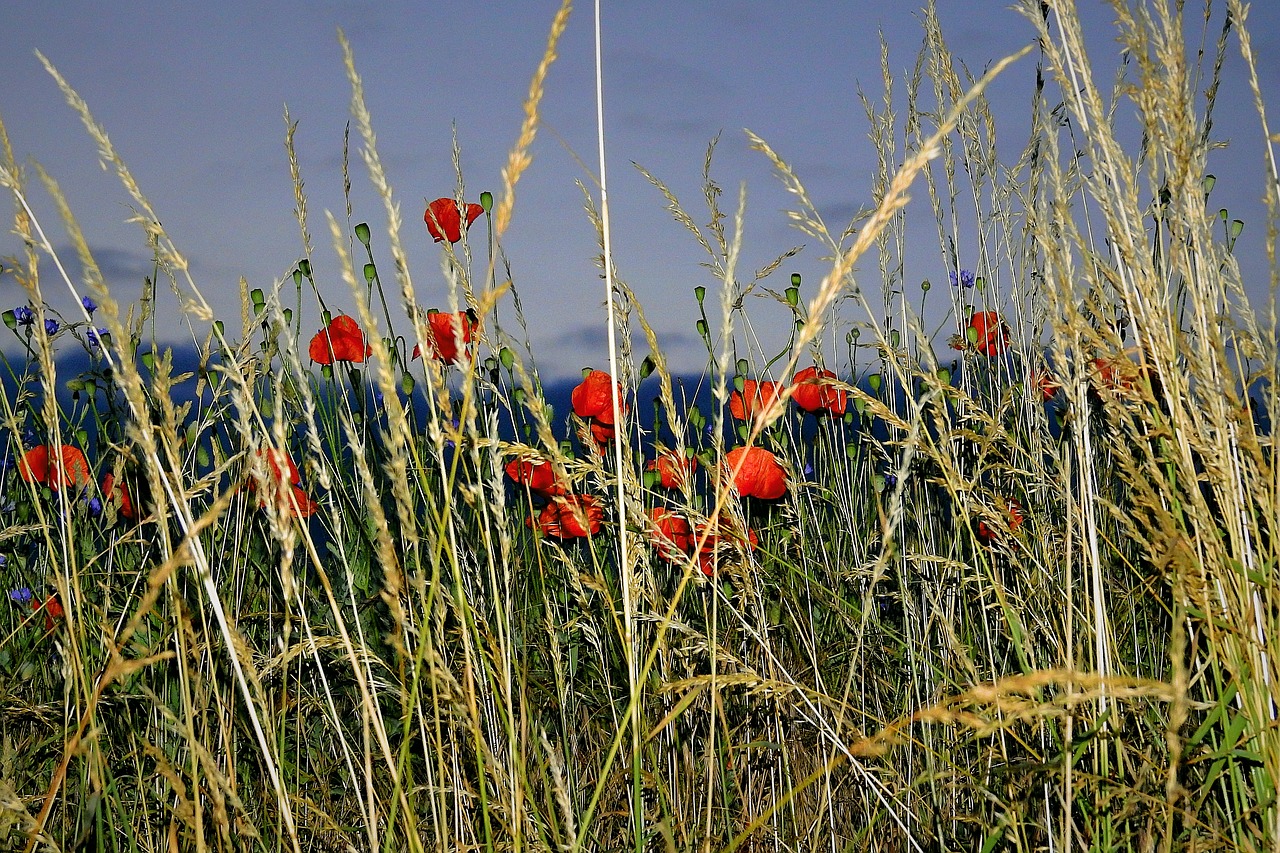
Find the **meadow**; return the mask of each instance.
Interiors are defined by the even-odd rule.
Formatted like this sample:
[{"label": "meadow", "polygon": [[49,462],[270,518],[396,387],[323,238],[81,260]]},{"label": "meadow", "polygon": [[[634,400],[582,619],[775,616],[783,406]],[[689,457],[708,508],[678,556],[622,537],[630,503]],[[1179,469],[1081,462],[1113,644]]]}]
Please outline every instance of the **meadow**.
[{"label": "meadow", "polygon": [[[369,180],[385,208],[314,217],[292,158],[301,246],[297,268],[273,289],[242,287],[240,316],[215,318],[186,259],[73,85],[49,69],[127,193],[155,267],[140,300],[124,304],[109,290],[55,177],[18,160],[0,123],[1,178],[26,255],[2,260],[7,292],[26,294],[7,309],[0,475],[0,849],[29,851],[806,850],[1278,850],[1280,591],[1276,588],[1280,487],[1271,429],[1278,416],[1274,221],[1265,223],[1270,301],[1250,300],[1235,247],[1246,224],[1215,204],[1207,160],[1225,129],[1211,125],[1221,59],[1232,51],[1256,68],[1245,6],[1236,0],[1191,11],[1160,2],[1114,4],[1125,70],[1090,65],[1071,2],[1018,4],[1041,41],[977,78],[951,52],[930,5],[915,74],[862,101],[880,166],[864,214],[831,230],[789,163],[763,139],[750,138],[792,193],[791,220],[831,261],[819,282],[790,272],[788,252],[756,271],[744,270],[741,201],[722,192],[711,145],[695,204],[653,174],[654,198],[705,252],[706,270],[681,307],[708,353],[700,376],[674,375],[623,270],[607,269],[614,355],[557,395],[539,374],[522,316],[520,259],[503,250],[522,213],[518,193],[569,3],[555,16],[506,168],[492,193],[442,186],[422,213],[401,204],[379,157],[357,61],[343,41],[352,94],[351,180]],[[986,85],[1016,58],[1029,85],[1030,134],[1014,162],[1000,161]],[[780,312],[793,331],[776,352],[760,345],[747,312]],[[938,224],[934,246],[907,240],[908,196]],[[183,323],[203,342],[192,365],[180,364],[163,333]],[[409,270],[407,241],[438,246],[438,269]],[[1280,179],[1268,150],[1259,188],[1274,214]],[[928,280],[904,279],[907,253],[939,259]],[[53,198],[63,221],[40,222],[28,201],[37,192]],[[602,276],[608,245],[598,198],[586,188],[586,213],[600,231]],[[177,293],[182,317],[155,317],[155,289]],[[50,304],[69,288],[80,311],[60,314]],[[834,305],[859,316],[849,329],[831,324]],[[1272,138],[1256,76],[1257,121]],[[53,228],[79,257],[58,258]]]}]

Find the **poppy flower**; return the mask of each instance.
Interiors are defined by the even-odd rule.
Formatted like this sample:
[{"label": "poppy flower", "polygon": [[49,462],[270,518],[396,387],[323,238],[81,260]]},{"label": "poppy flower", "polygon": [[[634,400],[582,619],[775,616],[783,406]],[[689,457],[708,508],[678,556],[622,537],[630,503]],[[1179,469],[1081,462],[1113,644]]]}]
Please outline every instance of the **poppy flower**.
[{"label": "poppy flower", "polygon": [[131,519],[135,518],[132,498],[124,482],[117,484],[114,473],[107,473],[101,483],[102,492],[105,500],[111,502],[118,495],[119,504],[118,509],[118,514],[125,519]]},{"label": "poppy flower", "polygon": [[[296,465],[287,453],[273,448],[258,451],[258,455],[265,458],[275,490],[275,497],[281,508],[296,512],[297,516],[301,518],[309,517],[319,510],[318,504],[300,487],[301,477]],[[263,497],[258,504],[264,508],[267,504],[267,498]],[[256,488],[255,480],[251,478],[248,485],[252,489]],[[284,491],[287,484],[290,491]]]},{"label": "poppy flower", "polygon": [[599,532],[603,516],[603,510],[597,498],[590,495],[565,495],[554,498],[535,518],[531,516],[526,519],[526,525],[532,528],[536,524],[543,535],[564,539],[592,537]]},{"label": "poppy flower", "polygon": [[607,446],[613,442],[615,437],[616,431],[613,425],[593,420],[590,425],[590,431],[593,438],[599,449],[603,452]]},{"label": "poppy flower", "polygon": [[782,497],[786,491],[786,473],[778,459],[772,452],[757,446],[735,448],[726,455],[725,462],[729,474],[733,476],[735,488],[741,496],[770,500]]},{"label": "poppy flower", "polygon": [[814,365],[795,374],[793,381],[794,392],[791,399],[804,411],[812,413],[827,411],[834,415],[842,415],[847,407],[848,394],[847,390],[834,388],[831,383],[839,379],[832,371],[820,370]]},{"label": "poppy flower", "polygon": [[692,553],[696,540],[691,526],[687,518],[662,507],[654,507],[650,512],[650,519],[653,525],[650,537],[652,543],[660,558],[669,563],[673,563]]},{"label": "poppy flower", "polygon": [[1036,369],[1031,372],[1030,379],[1030,387],[1039,391],[1043,401],[1049,401],[1055,397],[1062,387],[1056,379],[1048,370]]},{"label": "poppy flower", "polygon": [[[463,211],[458,202],[451,198],[439,198],[429,204],[424,214],[424,219],[429,233],[437,244],[447,239],[450,244],[456,243],[461,239],[463,227],[462,223]],[[467,204],[465,212],[467,229],[485,210],[478,204]]]},{"label": "poppy flower", "polygon": [[50,447],[43,445],[39,445],[27,451],[19,462],[19,473],[24,481],[44,484],[56,491],[67,485],[78,487],[88,485],[92,481],[87,460],[82,451],[72,445],[63,445],[51,454],[55,457],[51,460]]},{"label": "poppy flower", "polygon": [[319,331],[310,342],[309,354],[312,361],[322,365],[330,365],[336,362],[363,363],[371,353],[371,347],[366,344],[364,333],[354,319],[346,315],[340,315],[333,318],[327,327]]},{"label": "poppy flower", "polygon": [[[1016,532],[1025,520],[1023,509],[1020,503],[1016,499],[1010,498],[1004,508],[1005,516],[1010,532]],[[980,520],[977,527],[978,538],[985,544],[991,545],[999,538],[998,531],[989,526],[985,522]]]},{"label": "poppy flower", "polygon": [[[458,364],[460,355],[458,343],[459,336],[464,347],[472,342],[477,325],[472,321],[470,312],[449,313],[434,311],[428,314],[427,344],[431,351],[432,357],[447,364]],[[416,344],[411,356],[415,359],[421,358],[421,348]],[[462,355],[466,356],[465,349]]]},{"label": "poppy flower", "polygon": [[533,492],[546,497],[560,496],[566,493],[565,487],[557,480],[551,461],[532,458],[519,458],[509,461],[504,469],[507,476],[517,483],[527,487]]},{"label": "poppy flower", "polygon": [[52,632],[56,626],[55,619],[64,617],[64,611],[56,596],[51,596],[42,603],[39,598],[33,597],[31,600],[33,612],[43,612],[46,631]]},{"label": "poppy flower", "polygon": [[759,382],[755,380],[747,379],[743,383],[743,388],[741,392],[735,389],[731,394],[729,403],[731,415],[736,419],[745,421],[752,420],[769,407],[778,394],[778,384],[770,381]]},{"label": "poppy flower", "polygon": [[717,564],[726,562],[729,557],[743,555],[755,550],[758,545],[758,536],[754,530],[747,528],[744,536],[733,530],[728,521],[722,518],[710,531],[710,524],[700,527],[698,533],[694,538],[694,543],[705,535],[702,546],[698,553],[699,568],[706,577],[714,577]]},{"label": "poppy flower", "polygon": [[597,370],[591,370],[581,383],[574,388],[571,394],[571,403],[575,414],[582,418],[593,420],[601,424],[612,426],[615,422],[611,391],[617,395],[619,410],[625,413],[625,407],[622,402],[622,389],[620,383],[615,383],[608,372]]},{"label": "poppy flower", "polygon": [[695,458],[682,455],[669,451],[660,454],[646,465],[646,470],[656,472],[658,482],[661,487],[667,489],[678,489],[682,487],[688,476],[696,470],[697,462]]},{"label": "poppy flower", "polygon": [[950,347],[960,350],[967,349],[970,344],[982,355],[992,357],[1004,352],[1008,347],[1010,340],[1010,332],[997,313],[993,311],[975,312],[971,315],[963,336],[953,336],[950,341]]}]

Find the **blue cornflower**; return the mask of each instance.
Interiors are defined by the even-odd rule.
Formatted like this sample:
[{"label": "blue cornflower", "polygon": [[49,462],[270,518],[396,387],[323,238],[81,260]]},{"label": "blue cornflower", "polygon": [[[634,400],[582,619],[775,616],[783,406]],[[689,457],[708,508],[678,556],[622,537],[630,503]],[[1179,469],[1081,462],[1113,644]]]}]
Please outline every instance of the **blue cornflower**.
[{"label": "blue cornflower", "polygon": [[58,322],[55,319],[49,318],[44,321],[44,327],[47,335],[52,336],[58,332],[59,326]]},{"label": "blue cornflower", "polygon": [[953,287],[973,288],[975,284],[975,274],[969,270],[961,269],[958,275],[954,270],[949,273],[950,280]]},{"label": "blue cornflower", "polygon": [[8,591],[8,596],[10,600],[20,604],[27,604],[31,602],[33,598],[33,592],[28,588],[25,587]]},{"label": "blue cornflower", "polygon": [[98,497],[94,496],[88,498],[86,502],[90,516],[93,518],[97,518],[101,513],[103,508],[101,500]]},{"label": "blue cornflower", "polygon": [[14,309],[14,316],[20,325],[29,326],[34,322],[35,316],[34,312],[28,305],[19,306]]},{"label": "blue cornflower", "polygon": [[86,296],[81,299],[84,310],[91,315],[95,312],[98,306],[90,297]]},{"label": "blue cornflower", "polygon": [[101,336],[107,334],[108,330],[104,328],[95,329],[91,328],[86,331],[86,339],[91,348],[96,349],[100,347]]}]

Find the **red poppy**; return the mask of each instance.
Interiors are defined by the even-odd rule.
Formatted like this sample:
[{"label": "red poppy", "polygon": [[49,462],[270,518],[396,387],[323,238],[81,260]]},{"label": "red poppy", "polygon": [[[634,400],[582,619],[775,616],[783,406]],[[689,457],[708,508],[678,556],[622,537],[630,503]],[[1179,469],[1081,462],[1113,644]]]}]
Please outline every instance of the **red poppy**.
[{"label": "red poppy", "polygon": [[603,510],[596,497],[589,495],[565,495],[553,499],[539,514],[536,519],[531,516],[526,519],[526,525],[532,528],[535,523],[540,531],[545,535],[563,539],[591,537],[599,532],[603,516]]},{"label": "red poppy", "polygon": [[1055,397],[1062,387],[1056,379],[1048,370],[1040,369],[1034,369],[1030,376],[1030,386],[1038,390],[1043,400],[1047,402]]},{"label": "red poppy", "polygon": [[[1016,532],[1025,519],[1021,504],[1015,499],[1009,498],[1004,508],[1006,519],[1010,532]],[[985,544],[990,545],[998,539],[998,531],[989,526],[985,522],[980,520],[977,527],[978,538]]]},{"label": "red poppy", "polygon": [[971,315],[964,335],[953,336],[950,341],[950,347],[961,350],[967,349],[970,344],[981,354],[990,357],[997,355],[1007,349],[1010,341],[1010,332],[996,311],[975,312]]},{"label": "red poppy", "polygon": [[682,487],[688,476],[693,473],[697,466],[696,458],[684,456],[667,450],[647,464],[646,470],[656,472],[660,487],[668,489],[677,489]]},{"label": "red poppy", "polygon": [[614,425],[613,401],[610,397],[612,388],[617,395],[619,410],[625,413],[625,407],[622,402],[622,389],[620,383],[615,383],[608,372],[593,369],[571,393],[571,402],[575,414],[584,419],[591,419],[601,424]]},{"label": "red poppy", "polygon": [[[462,208],[456,200],[451,198],[439,198],[429,204],[424,214],[424,219],[429,233],[437,244],[447,239],[450,244],[459,242],[462,235]],[[467,228],[484,213],[483,208],[478,204],[467,204],[465,214]]]},{"label": "red poppy", "polygon": [[35,482],[49,486],[52,490],[57,491],[66,485],[79,487],[92,483],[88,462],[82,451],[72,445],[62,445],[54,454],[53,465],[50,464],[50,448],[44,445],[38,445],[25,453],[19,463],[19,473],[24,481]]},{"label": "red poppy", "polygon": [[526,486],[532,491],[545,497],[564,495],[566,491],[563,485],[557,481],[551,461],[532,458],[517,458],[507,463],[505,470],[507,476],[517,483]]},{"label": "red poppy", "polygon": [[614,440],[616,432],[614,425],[593,420],[590,425],[590,432],[595,442],[602,453]]},{"label": "red poppy", "polygon": [[114,473],[107,473],[103,479],[101,486],[104,499],[107,503],[114,500],[117,492],[119,496],[118,514],[125,519],[134,519],[133,503],[129,491],[124,483],[116,483]]},{"label": "red poppy", "polygon": [[[287,453],[273,448],[258,451],[259,456],[265,457],[275,489],[275,497],[282,509],[295,510],[298,517],[306,518],[318,511],[318,505],[299,485],[301,478],[299,470]],[[251,478],[248,485],[252,489],[256,488],[255,480]],[[260,506],[266,506],[268,498],[264,497],[260,500]],[[289,483],[284,482],[287,473]],[[290,491],[284,490],[287,484]]]},{"label": "red poppy", "polygon": [[33,612],[43,612],[46,631],[53,631],[55,627],[55,619],[64,617],[64,611],[55,595],[48,598],[42,603],[38,598],[32,597],[32,606]]},{"label": "red poppy", "polygon": [[831,383],[839,380],[835,373],[825,370],[820,371],[816,366],[812,366],[795,374],[793,381],[794,390],[792,399],[802,409],[813,414],[826,410],[833,415],[842,415],[847,407],[848,394],[847,390],[834,388]]},{"label": "red poppy", "polygon": [[729,403],[731,415],[738,420],[752,420],[765,410],[771,404],[778,394],[777,384],[769,381],[759,382],[755,380],[748,379],[743,381],[743,388],[741,392],[735,389],[731,394]]},{"label": "red poppy", "polygon": [[691,553],[696,542],[691,526],[687,518],[662,507],[655,507],[649,512],[654,528],[651,532],[651,541],[659,556],[668,563],[677,562]]},{"label": "red poppy", "polygon": [[371,348],[366,344],[364,333],[354,319],[346,315],[340,315],[333,318],[327,327],[319,331],[310,342],[309,354],[312,361],[322,365],[330,365],[335,362],[346,362],[363,363],[371,352]]},{"label": "red poppy", "polygon": [[754,551],[758,544],[758,536],[754,530],[747,528],[744,536],[733,529],[729,521],[722,518],[715,528],[707,533],[709,525],[702,525],[694,539],[694,543],[705,534],[705,539],[698,553],[699,569],[708,577],[714,577],[717,564],[723,563],[731,556],[738,556]]},{"label": "red poppy", "polygon": [[[476,327],[472,321],[468,312],[448,313],[431,311],[428,315],[427,343],[434,358],[448,364],[457,364],[460,359],[458,341],[460,337],[464,348],[473,340]],[[416,345],[411,355],[415,360],[421,356],[421,347]],[[466,355],[465,348],[462,355]]]},{"label": "red poppy", "polygon": [[786,473],[775,455],[766,449],[757,446],[737,448],[726,454],[725,461],[728,472],[733,478],[735,487],[741,496],[770,500],[782,497],[786,491]]}]

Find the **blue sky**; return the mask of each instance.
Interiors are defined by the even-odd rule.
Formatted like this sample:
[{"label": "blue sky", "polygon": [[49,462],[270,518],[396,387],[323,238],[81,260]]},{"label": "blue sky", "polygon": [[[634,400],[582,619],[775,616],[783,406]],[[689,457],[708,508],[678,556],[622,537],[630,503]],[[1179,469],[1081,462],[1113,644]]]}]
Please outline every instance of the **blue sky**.
[{"label": "blue sky", "polygon": [[[499,186],[499,172],[519,127],[522,103],[557,3],[546,0],[493,3],[227,2],[212,4],[157,2],[8,4],[0,16],[0,108],[20,160],[36,159],[60,181],[119,298],[129,299],[150,269],[149,257],[116,178],[99,167],[93,145],[33,54],[42,50],[84,96],[152,201],[170,235],[191,258],[196,279],[221,316],[236,318],[238,277],[265,289],[290,272],[302,252],[283,140],[285,104],[299,124],[296,140],[310,204],[317,273],[337,305],[346,304],[322,212],[344,215],[339,162],[350,97],[335,33],[342,26],[353,46],[385,162],[409,227],[405,235],[421,302],[445,305],[438,255],[421,224],[423,201],[453,193],[452,132],[456,128],[469,197]],[[758,133],[791,163],[830,222],[840,225],[869,201],[875,157],[858,91],[881,98],[878,32],[884,32],[900,92],[922,38],[917,3],[808,2],[780,3],[710,0],[684,4],[605,2],[604,33],[609,176],[617,264],[648,310],[676,369],[696,369],[704,362],[693,329],[695,284],[715,289],[696,242],[664,212],[664,201],[630,164],[637,161],[668,183],[700,222],[706,219],[699,178],[707,143],[722,133],[714,172],[732,209],[741,182],[747,182],[747,241],[741,268],[753,270],[794,245],[808,248],[778,272],[777,289],[794,270],[815,285],[825,268],[820,245],[787,225],[788,197],[762,157],[748,150],[743,127]],[[506,243],[540,369],[558,375],[605,362],[602,287],[593,264],[594,239],[575,180],[590,180],[574,157],[595,165],[591,8],[584,2],[575,11],[550,78],[533,166],[520,185],[515,219]],[[1261,135],[1233,42],[1214,131],[1233,146],[1210,166],[1220,177],[1213,201],[1249,222],[1240,250],[1261,256]],[[1031,41],[1031,26],[999,0],[938,0],[949,47],[975,71]],[[992,88],[1004,159],[1011,162],[1026,135],[1035,59],[1028,56]],[[1280,4],[1257,2],[1250,19],[1266,92],[1280,92]],[[1119,53],[1109,29],[1110,6],[1100,0],[1079,0],[1095,63],[1109,81]],[[935,231],[913,229],[906,278],[946,281]],[[369,221],[384,269],[391,260],[377,237],[386,217],[353,156],[355,221]],[[785,341],[785,313],[764,300],[751,315],[769,350]],[[11,277],[0,278],[0,302],[22,299]],[[868,258],[859,274],[866,287],[879,288],[875,262]],[[50,304],[65,308],[71,300],[48,280]],[[58,231],[48,203],[40,201],[47,228]],[[17,251],[16,238],[4,236],[0,255]]]}]

